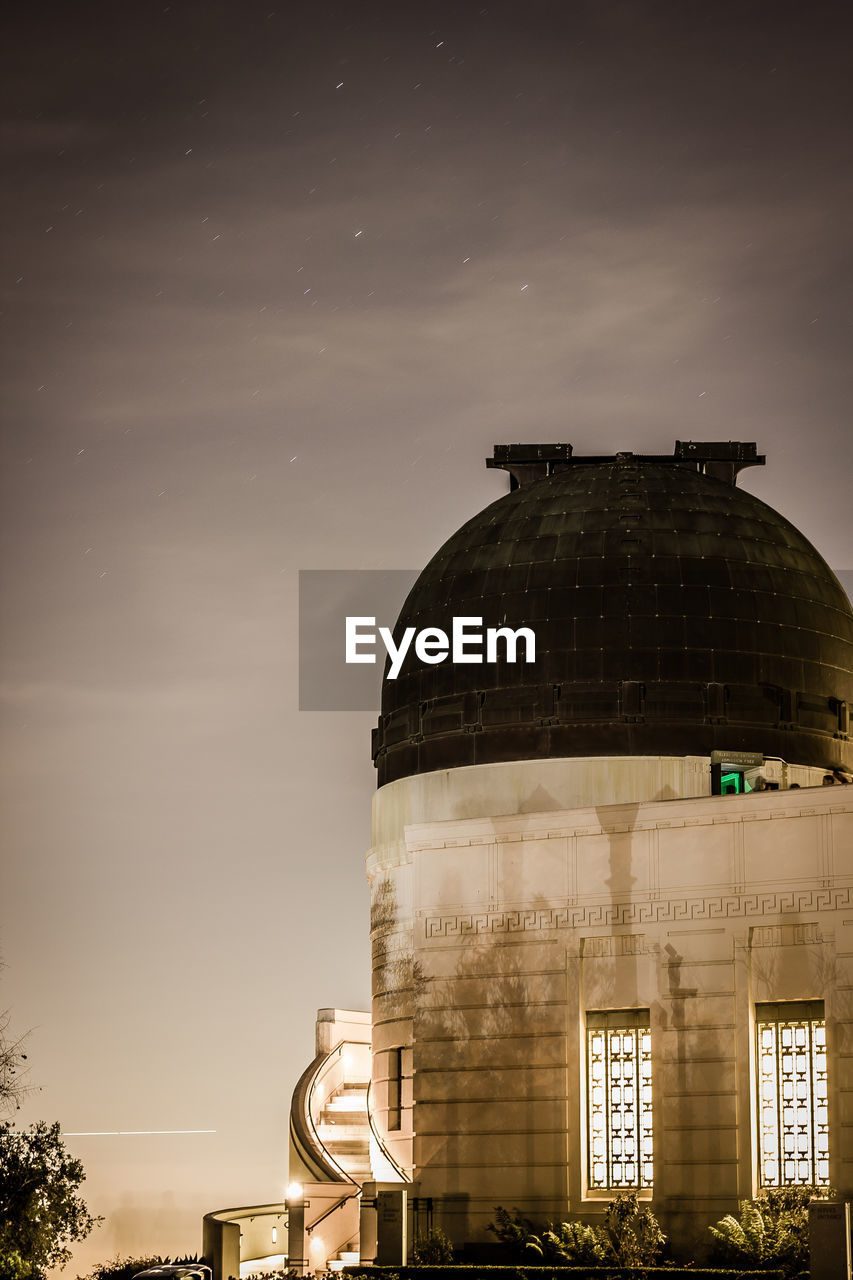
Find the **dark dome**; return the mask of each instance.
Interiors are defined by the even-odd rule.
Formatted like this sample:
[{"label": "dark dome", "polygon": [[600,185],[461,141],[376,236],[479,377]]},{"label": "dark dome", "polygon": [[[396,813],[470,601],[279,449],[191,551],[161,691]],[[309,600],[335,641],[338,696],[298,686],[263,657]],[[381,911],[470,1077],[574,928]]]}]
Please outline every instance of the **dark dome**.
[{"label": "dark dome", "polygon": [[[712,750],[750,751],[826,768],[851,765],[847,709],[853,697],[853,611],[838,581],[813,546],[781,515],[734,483],[738,467],[757,462],[753,445],[684,445],[670,458],[620,454],[614,458],[572,459],[570,446],[502,446],[491,465],[508,466],[516,488],[468,521],[430,560],[403,606],[393,634],[435,625],[450,633],[452,616],[482,616],[484,627],[532,627],[536,636],[536,664],[423,664],[410,651],[397,679],[383,681],[382,710],[373,745],[379,784],[433,770],[498,761],[556,757],[634,755],[709,755]],[[707,458],[734,450],[751,450],[748,462],[711,463]],[[534,465],[511,465],[513,458],[536,455]]]}]

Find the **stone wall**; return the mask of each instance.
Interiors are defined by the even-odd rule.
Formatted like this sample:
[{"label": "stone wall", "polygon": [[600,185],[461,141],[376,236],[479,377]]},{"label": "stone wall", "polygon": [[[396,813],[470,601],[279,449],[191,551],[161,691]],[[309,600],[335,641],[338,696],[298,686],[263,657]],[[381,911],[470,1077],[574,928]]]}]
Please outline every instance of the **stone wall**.
[{"label": "stone wall", "polygon": [[379,949],[374,1016],[374,1062],[395,1044],[413,1046],[413,1107],[394,1143],[435,1208],[436,1219],[457,1241],[481,1239],[498,1203],[542,1220],[572,1214],[592,1218],[614,1194],[587,1188],[585,1018],[587,1010],[649,1009],[652,1053],[655,1209],[684,1251],[700,1253],[706,1226],[757,1190],[754,1021],[755,1002],[823,1000],[827,1021],[831,1182],[849,1197],[853,1187],[853,789],[837,786],[731,796],[659,799],[409,824],[397,844],[373,850],[374,891],[382,884],[386,910],[374,940]]}]

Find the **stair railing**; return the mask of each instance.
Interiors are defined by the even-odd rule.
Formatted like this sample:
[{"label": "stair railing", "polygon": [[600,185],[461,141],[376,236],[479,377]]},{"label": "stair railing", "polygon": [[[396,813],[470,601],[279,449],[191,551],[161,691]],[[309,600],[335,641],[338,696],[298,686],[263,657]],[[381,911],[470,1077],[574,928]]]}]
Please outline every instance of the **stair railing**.
[{"label": "stair railing", "polygon": [[332,1214],[341,1208],[344,1204],[353,1199],[361,1196],[361,1189],[359,1186],[354,1192],[344,1195],[308,1226],[305,1227],[306,1234],[311,1234],[315,1228]]},{"label": "stair railing", "polygon": [[[316,1142],[323,1152],[324,1157],[339,1173],[344,1180],[354,1185],[358,1186],[355,1179],[338,1163],[318,1135],[313,1119],[313,1104],[315,1093],[319,1085],[319,1078],[322,1070],[330,1065],[337,1058],[341,1058],[348,1042],[341,1042],[336,1048],[326,1055],[311,1079],[306,1096],[306,1109],[309,1123]],[[347,1199],[352,1197],[343,1197]]]},{"label": "stair railing", "polygon": [[368,1085],[367,1096],[367,1112],[370,1131],[382,1154],[398,1176],[402,1182],[409,1182],[411,1179],[388,1149],[375,1123],[371,1103],[372,1082]]},{"label": "stair railing", "polygon": [[[291,1133],[298,1147],[305,1153],[324,1179],[359,1186],[357,1179],[346,1171],[327,1148],[320,1137],[314,1123],[313,1113],[320,1083],[334,1064],[344,1056],[346,1049],[360,1047],[359,1042],[342,1041],[330,1051],[318,1054],[300,1078],[293,1095],[290,1120]],[[363,1084],[359,1081],[351,1083]]]},{"label": "stair railing", "polygon": [[[325,1146],[316,1130],[312,1115],[313,1105],[321,1077],[336,1058],[341,1057],[350,1042],[343,1042],[330,1052],[318,1054],[301,1077],[294,1092],[290,1118],[291,1131],[297,1144],[318,1168],[326,1179],[348,1183],[360,1189],[359,1183],[335,1159]],[[390,1151],[376,1124],[371,1104],[372,1084],[368,1082],[366,1102],[369,1130],[381,1153],[401,1182],[409,1182],[411,1178]],[[343,1197],[339,1203],[352,1198],[351,1194]]]},{"label": "stair railing", "polygon": [[319,1053],[300,1078],[294,1091],[291,1107],[290,1122],[291,1133],[297,1146],[315,1167],[321,1180],[338,1181],[356,1185],[355,1181],[340,1165],[328,1151],[317,1133],[312,1116],[312,1106],[321,1074],[342,1052],[345,1045],[341,1044],[329,1053]]}]

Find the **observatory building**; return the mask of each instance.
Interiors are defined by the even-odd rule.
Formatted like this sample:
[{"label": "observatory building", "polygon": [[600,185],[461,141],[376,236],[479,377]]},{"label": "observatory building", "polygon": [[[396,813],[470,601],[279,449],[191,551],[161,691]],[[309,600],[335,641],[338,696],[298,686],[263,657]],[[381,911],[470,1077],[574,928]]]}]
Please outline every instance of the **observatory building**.
[{"label": "observatory building", "polygon": [[736,483],[740,469],[764,464],[754,444],[683,442],[668,456],[575,456],[570,445],[498,445],[487,465],[508,471],[511,489],[455,532],[424,569],[401,610],[393,638],[435,627],[451,635],[454,619],[535,634],[535,661],[512,661],[508,643],[490,661],[425,659],[411,646],[395,679],[387,668],[372,751],[378,775],[367,869],[372,899],[372,1014],[321,1010],[315,1058],[296,1087],[291,1112],[291,1193],[287,1204],[266,1207],[289,1220],[289,1265],[301,1271],[377,1259],[398,1264],[425,1226],[441,1227],[459,1250],[485,1241],[498,1204],[540,1222],[598,1218],[617,1193],[633,1190],[653,1205],[677,1257],[702,1259],[709,1242],[707,1227],[765,1188],[823,1184],[853,1198],[853,792],[849,710],[853,697],[853,610],[836,578],[803,534]]},{"label": "observatory building", "polygon": [[373,903],[372,1112],[381,1140],[456,1245],[484,1239],[497,1204],[539,1220],[593,1219],[618,1192],[632,1189],[652,1202],[678,1253],[701,1256],[708,1226],[761,1189],[810,1182],[853,1193],[853,799],[849,710],[853,697],[853,612],[845,593],[814,547],[787,520],[736,484],[741,468],[764,464],[754,444],[683,442],[668,456],[576,457],[569,445],[500,445],[486,465],[509,471],[511,491],[464,524],[427,564],[402,609],[395,632],[434,625],[450,633],[453,617],[481,618],[483,627],[532,628],[537,662],[425,664],[409,658],[395,681],[385,679],[373,750],[378,776],[368,868]]}]

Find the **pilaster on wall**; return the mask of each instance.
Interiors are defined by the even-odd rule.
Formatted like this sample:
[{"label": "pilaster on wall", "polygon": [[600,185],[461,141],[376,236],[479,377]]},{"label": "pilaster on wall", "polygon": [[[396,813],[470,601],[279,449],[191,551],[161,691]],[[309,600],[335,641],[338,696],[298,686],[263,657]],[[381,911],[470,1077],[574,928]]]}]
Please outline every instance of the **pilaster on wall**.
[{"label": "pilaster on wall", "polygon": [[407,1172],[412,1167],[412,1111],[410,1078],[404,1085],[399,1126],[391,1128],[389,1097],[392,1058],[398,1050],[410,1051],[412,1043],[413,996],[415,977],[412,922],[411,865],[404,848],[371,857],[368,866],[371,895],[372,999],[372,1057],[370,1110],[380,1139],[399,1168]]},{"label": "pilaster on wall", "polygon": [[694,925],[662,929],[658,949],[658,1002],[652,1028],[655,1101],[655,1202],[672,1214],[698,1211],[722,1217],[721,1204],[731,1205],[737,1200],[739,1115],[737,1017],[731,927],[700,922]]}]

